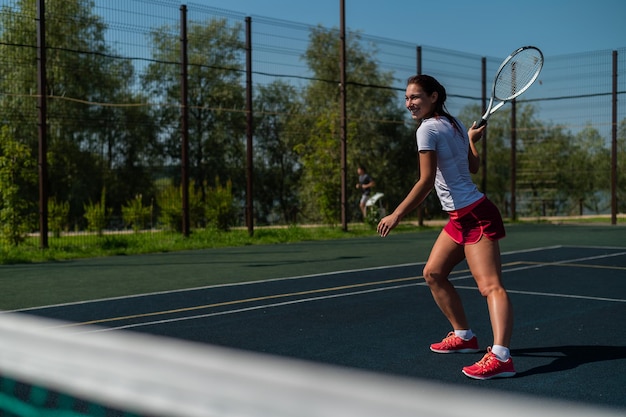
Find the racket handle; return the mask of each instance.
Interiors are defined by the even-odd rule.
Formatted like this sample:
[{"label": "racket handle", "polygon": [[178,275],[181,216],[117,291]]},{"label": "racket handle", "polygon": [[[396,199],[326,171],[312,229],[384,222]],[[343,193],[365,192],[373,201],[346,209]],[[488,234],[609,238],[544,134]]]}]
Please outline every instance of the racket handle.
[{"label": "racket handle", "polygon": [[487,120],[483,118],[481,118],[480,122],[477,124],[475,128],[479,128],[487,124]]}]

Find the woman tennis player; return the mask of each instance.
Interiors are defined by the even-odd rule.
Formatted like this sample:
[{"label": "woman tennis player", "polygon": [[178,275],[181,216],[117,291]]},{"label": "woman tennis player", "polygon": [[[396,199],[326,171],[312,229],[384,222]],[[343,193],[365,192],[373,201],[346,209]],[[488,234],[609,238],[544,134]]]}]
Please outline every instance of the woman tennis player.
[{"label": "woman tennis player", "polygon": [[466,376],[477,379],[514,376],[515,372],[509,349],[513,322],[512,306],[501,282],[501,260],[498,240],[505,236],[504,226],[498,209],[473,183],[470,174],[479,171],[479,156],[475,144],[483,135],[484,126],[478,129],[473,126],[468,133],[460,121],[448,113],[445,107],[446,90],[434,77],[424,75],[410,77],[407,83],[405,102],[414,120],[422,121],[416,132],[419,156],[420,178],[406,197],[391,214],[383,218],[379,223],[377,229],[381,237],[387,236],[403,217],[416,208],[426,197],[434,187],[443,208],[449,215],[449,221],[443,229],[433,247],[423,272],[435,301],[454,329],[441,342],[432,344],[429,349],[437,353],[474,353],[480,351],[477,339],[469,326],[460,297],[448,277],[453,268],[465,258],[481,294],[486,298],[494,337],[493,343],[481,360],[471,366],[464,367],[462,371]]}]

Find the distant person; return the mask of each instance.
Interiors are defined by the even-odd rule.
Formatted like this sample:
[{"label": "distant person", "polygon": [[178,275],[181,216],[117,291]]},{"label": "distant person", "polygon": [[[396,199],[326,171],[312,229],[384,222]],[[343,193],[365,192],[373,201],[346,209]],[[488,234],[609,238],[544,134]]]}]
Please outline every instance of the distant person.
[{"label": "distant person", "polygon": [[361,190],[362,194],[360,200],[359,205],[364,221],[366,218],[366,203],[369,198],[371,192],[371,188],[375,186],[375,182],[366,171],[363,166],[359,166],[357,170],[358,178],[358,183],[356,184],[356,188]]},{"label": "distant person", "polygon": [[509,350],[513,324],[513,311],[508,295],[501,282],[501,260],[498,240],[506,235],[501,215],[496,206],[481,193],[472,181],[470,174],[478,171],[480,160],[475,144],[482,136],[485,127],[475,128],[475,123],[468,132],[460,121],[448,113],[445,107],[446,90],[435,78],[425,75],[418,75],[409,78],[406,89],[405,103],[413,119],[421,122],[416,132],[417,145],[419,154],[420,177],[407,196],[394,211],[379,222],[377,230],[382,237],[386,236],[397,226],[401,219],[420,204],[434,188],[445,211],[449,213],[449,220],[434,244],[424,269],[423,274],[435,301],[454,329],[441,342],[431,344],[430,349],[437,353],[473,353],[479,351],[478,340],[470,328],[460,297],[448,277],[453,268],[465,258],[479,290],[486,299],[493,333],[493,343],[482,359],[473,365],[464,367],[462,371],[466,376],[477,379],[488,379],[496,377],[510,377],[516,374]]}]

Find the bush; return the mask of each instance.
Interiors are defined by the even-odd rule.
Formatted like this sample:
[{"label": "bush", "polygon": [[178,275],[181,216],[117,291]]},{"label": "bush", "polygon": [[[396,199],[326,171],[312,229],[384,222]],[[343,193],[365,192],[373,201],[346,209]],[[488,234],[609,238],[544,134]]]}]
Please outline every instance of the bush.
[{"label": "bush", "polygon": [[122,208],[122,217],[125,225],[130,226],[135,233],[136,233],[150,224],[152,212],[152,206],[144,206],[142,200],[142,195],[138,194],[124,206]]},{"label": "bush", "polygon": [[90,203],[84,205],[85,212],[84,217],[87,221],[87,230],[98,233],[101,237],[113,210],[111,209],[107,209],[105,197],[106,193],[105,189],[103,188],[100,202],[94,204],[90,200]]},{"label": "bush", "polygon": [[367,208],[365,223],[375,228],[378,224],[382,218],[382,211],[380,207],[376,205],[374,205]]},{"label": "bush", "polygon": [[67,230],[67,226],[69,213],[69,202],[65,202],[57,203],[55,198],[51,198],[48,202],[48,214],[49,228],[53,233],[54,237],[60,237],[62,231]]},{"label": "bush", "polygon": [[[233,203],[232,184],[229,180],[223,187],[217,178],[215,188],[211,189],[204,184],[206,192],[205,200],[203,203],[201,188],[193,184],[189,184],[189,206],[190,226],[197,228],[208,227],[227,231],[234,222],[236,211]],[[178,232],[182,231],[182,187],[169,185],[158,195],[157,200],[160,210],[160,222],[167,228]]]},{"label": "bush", "polygon": [[33,171],[34,164],[29,148],[10,137],[9,129],[3,126],[0,132],[0,239],[10,245],[16,246],[23,242],[27,233],[35,223],[33,213],[34,204],[31,199],[24,196],[24,191],[36,183],[36,177]]},{"label": "bush", "polygon": [[216,179],[215,189],[208,189],[205,214],[209,225],[217,229],[226,231],[233,225],[236,213],[232,191],[232,182],[228,181],[224,187],[219,183],[219,179]]},{"label": "bush", "polygon": [[[180,232],[182,231],[182,186],[168,185],[157,197],[157,203],[160,209],[160,222],[168,229]],[[194,184],[189,184],[189,209],[190,225],[199,226],[204,216],[204,210],[200,191],[195,188]]]}]

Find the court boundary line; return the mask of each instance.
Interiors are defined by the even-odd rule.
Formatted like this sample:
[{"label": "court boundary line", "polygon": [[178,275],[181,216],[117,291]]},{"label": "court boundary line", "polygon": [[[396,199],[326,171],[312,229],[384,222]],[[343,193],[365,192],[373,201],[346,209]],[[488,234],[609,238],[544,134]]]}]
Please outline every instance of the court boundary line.
[{"label": "court boundary line", "polygon": [[[101,328],[89,330],[79,333],[86,333],[110,331],[117,330],[163,324],[212,317],[232,314],[236,314],[244,312],[281,307],[286,305],[301,304],[318,301],[364,294],[405,288],[419,286],[419,283],[406,284],[389,287],[382,287],[350,292],[298,299],[269,304],[266,304],[230,310],[208,313],[192,316],[173,318],[141,323],[136,323],[114,327]],[[81,327],[82,323],[78,323],[73,326],[70,324],[62,327]]]},{"label": "court boundary line", "polygon": [[[336,291],[372,285],[383,285],[387,283],[417,280],[422,280],[424,276],[414,276],[334,287],[318,288],[311,290],[235,300],[212,304],[195,306],[184,308],[156,311],[126,316],[121,316],[68,324],[63,327],[77,327],[107,323],[118,321],[137,319],[161,315],[175,314],[192,311],[260,301],[265,301],[278,298],[294,297],[311,294]],[[266,308],[272,308],[299,303],[312,302],[327,299],[405,288],[412,286],[427,286],[426,282],[417,282],[409,284],[379,287],[366,290],[346,292],[313,297],[308,297],[277,303],[265,304],[232,310],[145,322],[113,327],[108,329],[124,329],[196,319],[256,310]],[[574,261],[581,261],[593,259],[600,259],[626,255],[626,251],[612,254],[598,255],[552,262],[526,264],[521,267],[502,269],[504,273],[533,269],[548,266],[562,266]],[[548,297],[578,299],[626,303],[626,299],[618,299],[559,293],[549,293],[506,289],[508,293],[515,294],[544,296]],[[457,277],[450,278],[450,282],[473,278],[471,273]],[[459,289],[478,291],[477,286],[454,286]],[[504,265],[517,265],[526,263],[526,261],[516,261]],[[466,270],[452,272],[461,274],[470,271]],[[570,265],[578,267],[580,265]]]},{"label": "court boundary line", "polygon": [[[422,262],[408,263],[364,268],[360,268],[348,270],[334,271],[322,273],[309,274],[252,281],[218,284],[188,288],[157,291],[146,293],[117,296],[88,300],[77,301],[16,309],[10,310],[0,310],[0,314],[8,313],[23,312],[51,308],[65,307],[69,306],[128,299],[146,297],[185,292],[189,292],[208,289],[258,284],[268,282],[278,282],[288,280],[298,280],[308,278],[312,278],[327,275],[338,275],[348,273],[379,270],[384,269],[424,265],[426,261]],[[506,252],[501,255],[509,255],[546,250],[558,249],[564,247],[563,245],[553,245],[551,246],[539,247]],[[615,249],[625,249],[623,248],[612,248]],[[608,246],[607,249],[612,249]]]},{"label": "court boundary line", "polygon": [[[578,267],[582,268],[591,266],[582,264],[578,265],[572,262],[579,262],[588,260],[608,258],[618,256],[622,256],[626,255],[626,251],[621,252],[610,254],[598,255],[580,258],[575,258],[558,261],[550,262],[519,261],[516,261],[517,264],[528,264],[518,268],[508,269],[503,272],[513,272],[521,270],[532,269],[553,266],[565,266]],[[463,277],[451,278],[450,281],[464,279],[472,276],[470,275]],[[617,267],[617,269],[622,269],[622,267]],[[624,249],[623,247],[618,249]]]},{"label": "court boundary line", "polygon": [[[79,332],[82,333],[90,333],[129,329],[192,320],[201,319],[232,314],[237,314],[252,311],[282,307],[288,305],[301,304],[336,298],[348,297],[378,292],[414,287],[423,287],[428,285],[422,282],[414,282],[416,283],[375,288],[357,291],[291,300],[277,303],[265,304],[231,310],[222,311],[189,316],[165,319],[104,328],[92,329]],[[582,296],[569,294],[547,293],[507,289],[507,293],[514,294],[540,296],[557,298],[576,299],[581,299],[589,301],[601,301],[622,303],[626,303],[626,299],[614,299],[602,297]],[[60,327],[71,327],[78,328],[92,325],[88,322],[83,323],[74,323]],[[458,289],[477,291],[477,287],[467,286],[454,286]],[[175,314],[175,311],[166,311],[159,314]],[[404,279],[414,279],[418,280],[423,277],[413,277]],[[466,279],[472,276],[460,277],[457,279]],[[249,302],[246,300],[239,300],[243,302]],[[289,296],[293,294],[287,294],[284,296]],[[126,318],[118,318],[122,320]]]},{"label": "court boundary line", "polygon": [[[626,303],[626,299],[622,299],[602,297],[597,297],[580,295],[552,293],[540,292],[517,290],[512,290],[507,288],[507,293],[512,294],[528,295],[550,297],[555,298],[559,298],[580,299],[592,301],[601,301],[621,303]],[[455,286],[456,289],[463,289],[467,290],[470,289],[477,290],[477,287],[463,286]]]},{"label": "court boundary line", "polygon": [[[426,261],[421,262],[409,263],[354,269],[335,271],[287,277],[273,278],[262,280],[219,284],[170,290],[157,291],[153,292],[79,301],[32,307],[22,309],[6,310],[0,310],[0,314],[22,312],[29,312],[52,308],[57,308],[103,302],[122,300],[188,292],[218,288],[231,287],[250,285],[291,280],[297,280],[331,275],[336,275],[359,272],[424,265]],[[623,250],[625,247],[601,246],[565,245],[553,245],[549,246],[503,252],[501,255],[503,256],[566,248]],[[620,256],[626,254],[625,252],[615,254],[601,255],[584,258],[577,258],[553,262],[543,263],[517,268],[506,270],[512,272],[520,270],[536,268],[564,263],[593,259],[610,256]],[[461,277],[451,278],[450,282],[473,277],[470,275]],[[422,276],[406,277],[400,279],[418,279]],[[528,261],[517,261],[521,263]]]}]

